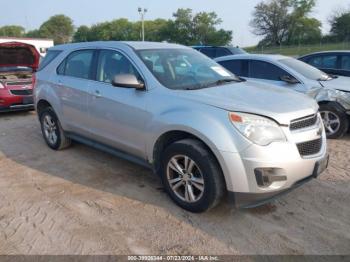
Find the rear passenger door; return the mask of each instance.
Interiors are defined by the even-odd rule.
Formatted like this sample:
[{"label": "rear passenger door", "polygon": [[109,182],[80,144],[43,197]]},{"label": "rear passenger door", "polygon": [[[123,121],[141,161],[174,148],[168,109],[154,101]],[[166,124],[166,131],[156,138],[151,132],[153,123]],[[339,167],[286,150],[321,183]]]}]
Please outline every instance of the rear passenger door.
[{"label": "rear passenger door", "polygon": [[64,61],[60,65],[57,70],[57,75],[55,80],[56,90],[62,106],[62,115],[63,113],[62,121],[64,122],[66,130],[84,135],[89,135],[89,118],[87,104],[89,86],[92,81],[93,66],[93,62],[95,51],[90,49],[91,50],[80,50],[70,53]]},{"label": "rear passenger door", "polygon": [[94,135],[94,139],[102,144],[107,145],[138,157],[144,158],[145,154],[145,134],[144,130],[145,124],[150,119],[150,115],[146,111],[146,97],[149,92],[130,88],[113,86],[112,81],[117,74],[134,74],[139,80],[144,81],[136,68],[130,61],[127,56],[120,51],[114,50],[99,50],[96,73],[95,82],[89,86],[88,111],[90,115],[90,127],[91,131]]}]

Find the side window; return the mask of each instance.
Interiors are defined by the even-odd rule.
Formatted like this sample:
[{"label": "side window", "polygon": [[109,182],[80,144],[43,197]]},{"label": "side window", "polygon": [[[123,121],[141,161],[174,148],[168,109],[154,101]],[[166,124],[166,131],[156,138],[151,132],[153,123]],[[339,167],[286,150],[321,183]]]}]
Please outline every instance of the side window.
[{"label": "side window", "polygon": [[218,63],[220,64],[234,74],[238,76],[242,76],[243,70],[243,61],[241,60],[225,60],[227,61],[222,61]]},{"label": "side window", "polygon": [[331,55],[327,56],[323,56],[322,63],[322,68],[332,69],[336,69],[337,67],[337,55]]},{"label": "side window", "polygon": [[320,56],[315,56],[310,58],[309,57],[308,62],[309,64],[315,67],[320,68],[322,67],[322,57]]},{"label": "side window", "polygon": [[86,79],[91,79],[91,70],[92,62],[94,51],[92,50],[82,50],[80,51],[76,51],[70,54],[61,64],[58,68],[57,71],[58,74],[63,75],[69,76]]},{"label": "side window", "polygon": [[214,48],[208,47],[210,48],[201,48],[200,51],[201,52],[211,58],[215,58],[216,56],[216,52],[215,48]]},{"label": "side window", "polygon": [[249,77],[253,78],[271,80],[277,81],[281,81],[280,77],[283,76],[290,75],[282,69],[272,64],[267,62],[261,61],[252,60],[249,64]]},{"label": "side window", "polygon": [[229,55],[233,55],[232,54],[227,48],[220,47],[222,48],[217,48],[216,51],[216,57],[220,57]]},{"label": "side window", "polygon": [[342,56],[341,65],[341,69],[344,70],[349,70],[350,72],[350,55],[344,55]]},{"label": "side window", "polygon": [[128,59],[123,55],[116,51],[110,50],[101,50],[99,56],[97,71],[97,81],[108,83],[111,83],[115,76],[121,74],[134,74],[137,78],[137,79],[141,80],[140,75]]}]

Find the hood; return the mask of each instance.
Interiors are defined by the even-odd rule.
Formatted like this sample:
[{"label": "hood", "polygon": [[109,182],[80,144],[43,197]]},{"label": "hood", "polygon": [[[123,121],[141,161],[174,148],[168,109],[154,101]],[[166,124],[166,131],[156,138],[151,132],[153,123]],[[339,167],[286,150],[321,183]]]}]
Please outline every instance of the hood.
[{"label": "hood", "polygon": [[40,56],[38,52],[34,46],[28,44],[17,42],[7,42],[0,44],[0,67],[23,66],[32,68],[34,71],[38,68]]},{"label": "hood", "polygon": [[318,105],[314,100],[302,94],[279,87],[266,84],[246,81],[248,82],[235,83],[197,90],[179,92],[179,95],[186,99],[196,100],[196,101],[217,107],[229,111],[234,111],[250,113],[269,117],[284,125],[289,125],[291,120],[314,114],[318,111]]},{"label": "hood", "polygon": [[345,91],[350,92],[350,77],[344,77],[340,76],[336,78],[328,81],[322,81],[320,82],[323,87],[334,89],[341,90]]}]

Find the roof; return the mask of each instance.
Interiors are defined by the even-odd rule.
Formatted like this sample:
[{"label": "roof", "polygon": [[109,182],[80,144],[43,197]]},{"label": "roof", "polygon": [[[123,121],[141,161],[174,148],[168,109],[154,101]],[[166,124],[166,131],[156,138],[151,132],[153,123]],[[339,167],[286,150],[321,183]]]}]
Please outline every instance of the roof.
[{"label": "roof", "polygon": [[290,57],[280,55],[276,55],[260,54],[240,54],[236,55],[233,55],[216,58],[215,61],[222,61],[234,59],[255,59],[273,61],[277,61],[283,59],[289,58]]},{"label": "roof", "polygon": [[78,48],[99,47],[109,47],[128,46],[132,48],[137,50],[150,49],[157,49],[178,48],[189,48],[184,46],[176,44],[168,43],[152,42],[130,41],[99,41],[95,42],[87,42],[75,43],[60,45],[53,47],[52,50],[56,49],[63,50],[74,48]]},{"label": "roof", "polygon": [[312,55],[325,54],[340,53],[349,53],[350,55],[350,50],[330,50],[328,51],[324,51],[316,52],[304,55],[299,58],[310,56]]}]

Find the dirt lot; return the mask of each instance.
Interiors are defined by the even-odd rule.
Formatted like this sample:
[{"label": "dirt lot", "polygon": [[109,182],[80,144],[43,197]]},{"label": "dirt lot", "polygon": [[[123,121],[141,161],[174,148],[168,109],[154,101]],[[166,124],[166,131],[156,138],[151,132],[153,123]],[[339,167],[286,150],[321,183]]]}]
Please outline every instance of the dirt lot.
[{"label": "dirt lot", "polygon": [[52,151],[45,145],[40,133],[38,121],[33,113],[0,114],[0,254],[185,254],[338,254],[350,254],[350,136],[338,141],[329,141],[331,160],[329,169],[321,177],[286,195],[277,200],[273,204],[249,210],[237,210],[227,202],[206,214],[191,214],[175,206],[163,191],[157,177],[146,169],[82,145],[76,144],[70,149],[59,152]]}]

